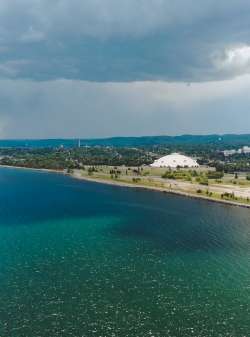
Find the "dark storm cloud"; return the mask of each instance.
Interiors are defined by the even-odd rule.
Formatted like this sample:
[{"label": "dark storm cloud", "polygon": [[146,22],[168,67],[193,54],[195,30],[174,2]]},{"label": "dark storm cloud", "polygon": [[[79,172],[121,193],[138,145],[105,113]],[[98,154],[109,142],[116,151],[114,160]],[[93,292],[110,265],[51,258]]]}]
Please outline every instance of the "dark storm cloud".
[{"label": "dark storm cloud", "polygon": [[199,133],[249,132],[250,40],[250,4],[249,0],[59,0],[0,0],[0,137],[16,138],[93,137],[128,135]]},{"label": "dark storm cloud", "polygon": [[199,81],[228,78],[249,72],[250,52],[244,62],[240,62],[240,66],[234,64],[224,67],[229,51],[250,44],[250,2],[243,0],[223,0],[219,1],[207,0],[196,2],[189,0],[128,0],[124,1],[112,0],[62,0],[54,1],[22,0],[3,0],[0,5],[0,73],[1,77],[22,78],[29,78],[40,80],[63,78],[96,81],[136,81],[140,80]]}]

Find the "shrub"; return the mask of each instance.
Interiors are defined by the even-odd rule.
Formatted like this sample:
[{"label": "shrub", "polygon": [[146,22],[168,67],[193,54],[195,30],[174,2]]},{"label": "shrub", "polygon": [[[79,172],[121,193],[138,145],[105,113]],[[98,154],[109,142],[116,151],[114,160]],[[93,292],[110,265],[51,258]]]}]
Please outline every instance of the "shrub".
[{"label": "shrub", "polygon": [[237,200],[237,199],[234,194],[235,193],[224,192],[226,193],[221,194],[221,198],[224,199],[222,198],[233,199]]},{"label": "shrub", "polygon": [[197,177],[198,175],[197,171],[195,170],[190,170],[189,173],[190,173],[192,177]]},{"label": "shrub", "polygon": [[197,182],[202,185],[206,185],[207,186],[208,185],[208,181],[207,177],[203,176],[200,176],[196,178],[196,182]]},{"label": "shrub", "polygon": [[174,173],[171,171],[166,171],[162,176],[162,178],[169,179],[176,179]]},{"label": "shrub", "polygon": [[224,174],[224,172],[222,171],[208,171],[207,174],[206,173],[208,179],[219,179],[223,178]]},{"label": "shrub", "polygon": [[216,183],[222,183],[222,180],[216,179]]}]

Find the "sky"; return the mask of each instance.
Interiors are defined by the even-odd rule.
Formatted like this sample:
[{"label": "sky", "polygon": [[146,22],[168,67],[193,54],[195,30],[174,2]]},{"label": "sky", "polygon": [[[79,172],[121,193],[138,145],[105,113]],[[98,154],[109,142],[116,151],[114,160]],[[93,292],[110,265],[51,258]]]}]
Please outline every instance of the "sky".
[{"label": "sky", "polygon": [[119,136],[166,135],[222,133],[250,133],[250,4],[249,0],[125,0],[0,0],[0,138],[85,138]]}]

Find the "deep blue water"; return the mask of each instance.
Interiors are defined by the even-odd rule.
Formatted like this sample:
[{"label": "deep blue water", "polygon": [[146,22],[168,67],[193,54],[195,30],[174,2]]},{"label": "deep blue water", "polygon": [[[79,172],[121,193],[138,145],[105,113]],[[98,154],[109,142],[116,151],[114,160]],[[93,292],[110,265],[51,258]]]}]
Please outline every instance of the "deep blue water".
[{"label": "deep blue water", "polygon": [[6,337],[103,336],[111,337],[120,336],[143,337],[150,336],[241,337],[250,335],[250,210],[148,191],[129,189],[75,180],[67,176],[23,170],[0,168],[0,337]]}]

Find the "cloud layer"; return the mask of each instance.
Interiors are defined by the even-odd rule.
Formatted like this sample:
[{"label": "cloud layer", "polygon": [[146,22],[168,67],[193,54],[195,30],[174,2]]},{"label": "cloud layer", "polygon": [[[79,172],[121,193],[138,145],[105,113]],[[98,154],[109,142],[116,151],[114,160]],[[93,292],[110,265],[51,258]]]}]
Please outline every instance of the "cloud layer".
[{"label": "cloud layer", "polygon": [[[206,0],[199,2],[188,0],[128,0],[124,1],[112,0],[59,0],[55,1],[43,0],[2,0],[0,6],[0,77],[29,78],[43,80],[63,78],[93,81],[132,81],[145,80],[198,81],[222,79],[233,77],[249,71],[249,62],[243,62],[238,68],[239,50],[250,47],[250,2],[246,0]],[[228,62],[229,53],[237,54]]]},{"label": "cloud layer", "polygon": [[247,127],[250,122],[248,90],[250,83],[250,2],[246,0],[205,0],[201,1],[185,0],[54,0],[1,0],[0,5],[0,137],[22,138],[35,137],[95,137],[99,136],[231,132],[249,132]]}]

